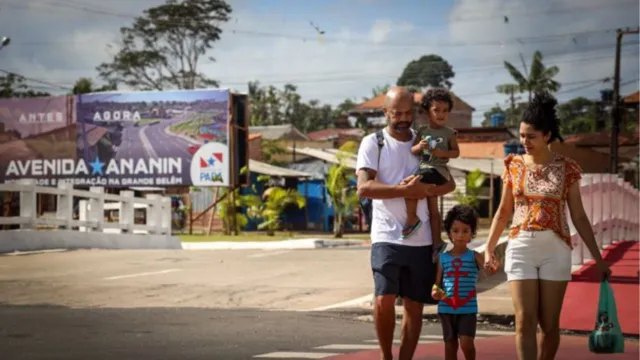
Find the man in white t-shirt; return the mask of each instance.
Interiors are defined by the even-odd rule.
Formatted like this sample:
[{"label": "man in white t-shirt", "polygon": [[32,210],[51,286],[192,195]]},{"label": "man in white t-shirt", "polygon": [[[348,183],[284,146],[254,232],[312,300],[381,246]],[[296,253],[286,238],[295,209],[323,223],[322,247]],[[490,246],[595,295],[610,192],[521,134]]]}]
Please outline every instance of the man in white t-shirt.
[{"label": "man in white t-shirt", "polygon": [[426,197],[445,195],[456,188],[452,180],[440,186],[421,183],[419,178],[412,176],[418,166],[418,158],[412,155],[410,151],[415,135],[411,128],[413,120],[413,95],[406,88],[394,87],[386,94],[384,109],[388,124],[383,130],[384,146],[379,150],[376,134],[370,134],[363,139],[359,148],[357,161],[358,193],[360,197],[373,199],[371,235],[371,262],[375,290],[374,317],[377,335],[383,359],[391,360],[395,321],[395,300],[398,296],[403,299],[404,313],[402,328],[403,334],[399,359],[412,359],[421,332],[423,304],[435,302],[431,297],[431,288],[434,283],[436,270],[432,256],[432,231],[440,233],[440,222],[434,222],[429,226],[421,226],[413,236],[403,239],[402,230],[407,218],[405,198],[419,199],[417,215],[423,223],[430,224]]}]

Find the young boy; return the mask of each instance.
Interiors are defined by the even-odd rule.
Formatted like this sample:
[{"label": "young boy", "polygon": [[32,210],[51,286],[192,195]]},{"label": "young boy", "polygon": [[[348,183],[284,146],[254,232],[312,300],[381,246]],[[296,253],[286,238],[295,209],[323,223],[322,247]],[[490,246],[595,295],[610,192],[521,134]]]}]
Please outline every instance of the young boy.
[{"label": "young boy", "polygon": [[[453,100],[449,91],[441,88],[429,89],[423,96],[420,107],[428,114],[428,124],[419,128],[414,145],[411,149],[412,154],[420,157],[420,165],[415,174],[421,176],[421,182],[437,185],[442,185],[448,182],[451,177],[447,167],[448,159],[458,157],[460,153],[456,137],[456,131],[446,126],[448,116],[453,107]],[[402,233],[405,238],[410,236],[421,226],[421,222],[417,215],[417,199],[406,199],[408,218]],[[432,226],[436,223],[441,223],[437,208],[437,198],[428,198],[431,223],[432,229],[439,229],[441,226]],[[444,249],[444,245],[439,234],[433,233],[435,259],[439,254]]]},{"label": "young boy", "polygon": [[[468,205],[456,205],[447,214],[444,221],[445,230],[453,246],[452,250],[440,254],[437,268],[436,281],[432,290],[432,298],[440,301],[438,305],[438,316],[441,322],[445,347],[445,359],[456,359],[459,344],[466,360],[475,360],[475,348],[474,341],[478,308],[476,296],[476,284],[478,272],[484,265],[484,257],[478,252],[468,249],[467,245],[476,234],[478,218],[476,211]],[[490,274],[494,273],[496,269],[492,267],[486,270]]]}]

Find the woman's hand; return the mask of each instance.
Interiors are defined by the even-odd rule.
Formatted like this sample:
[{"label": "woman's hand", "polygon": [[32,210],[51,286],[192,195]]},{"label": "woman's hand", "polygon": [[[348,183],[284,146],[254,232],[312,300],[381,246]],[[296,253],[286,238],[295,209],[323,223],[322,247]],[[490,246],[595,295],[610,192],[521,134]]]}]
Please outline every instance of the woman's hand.
[{"label": "woman's hand", "polygon": [[439,301],[443,299],[443,297],[441,293],[437,291],[433,290],[431,294],[432,298],[435,300]]},{"label": "woman's hand", "polygon": [[484,266],[487,271],[491,274],[495,273],[497,271],[498,267],[498,262],[495,256],[494,251],[493,249],[486,249],[484,255]]},{"label": "woman's hand", "polygon": [[611,270],[608,264],[602,260],[596,262],[596,266],[600,274],[601,272],[603,279],[603,280],[609,278],[611,275]]}]

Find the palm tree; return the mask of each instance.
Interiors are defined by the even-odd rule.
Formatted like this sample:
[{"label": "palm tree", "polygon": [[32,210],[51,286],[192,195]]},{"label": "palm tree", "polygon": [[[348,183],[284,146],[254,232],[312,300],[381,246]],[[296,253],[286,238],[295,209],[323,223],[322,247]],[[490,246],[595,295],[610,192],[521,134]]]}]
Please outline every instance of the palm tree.
[{"label": "palm tree", "polygon": [[332,166],[327,173],[326,186],[331,199],[334,211],[334,237],[339,238],[343,237],[344,227],[344,218],[351,214],[357,206],[359,199],[356,192],[349,188],[349,184],[351,180],[355,179],[355,175],[352,170],[346,164],[346,160],[354,156],[358,148],[358,144],[352,141],[348,141],[340,147],[337,156],[340,163]]},{"label": "palm tree", "polygon": [[531,101],[533,93],[539,91],[557,92],[560,88],[561,84],[553,79],[559,72],[559,68],[556,66],[546,67],[543,62],[543,56],[540,51],[536,51],[533,56],[529,72],[523,58],[521,57],[524,69],[524,73],[528,73],[527,77],[510,62],[504,61],[505,67],[516,82],[512,84],[505,84],[497,86],[496,90],[500,93],[512,96],[516,93],[528,93],[529,102]]}]

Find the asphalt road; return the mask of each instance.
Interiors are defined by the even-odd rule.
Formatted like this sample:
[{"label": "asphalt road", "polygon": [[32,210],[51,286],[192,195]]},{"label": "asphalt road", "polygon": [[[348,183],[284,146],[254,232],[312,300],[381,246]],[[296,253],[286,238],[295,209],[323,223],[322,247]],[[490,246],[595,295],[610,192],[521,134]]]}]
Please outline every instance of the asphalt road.
[{"label": "asphalt road", "polygon": [[8,255],[0,256],[0,304],[23,305],[36,305],[41,304],[76,307],[114,307],[118,308],[159,307],[252,308],[260,309],[303,311],[328,308],[338,304],[369,296],[372,290],[368,248],[357,249],[285,250],[264,251],[260,250],[132,250],[91,250],[56,252],[33,255],[12,256]]},{"label": "asphalt road", "polygon": [[[111,251],[101,250],[59,251],[18,255],[0,255],[0,360],[94,359],[190,359],[327,358],[341,354],[354,354],[377,347],[371,317],[345,310],[371,300],[372,287],[368,248],[332,248],[311,250],[218,250],[214,251],[166,250]],[[439,324],[427,323],[422,334],[422,344],[440,341]]]},{"label": "asphalt road", "polygon": [[133,122],[122,122],[123,127],[121,134],[122,137],[121,142],[114,157],[115,159],[148,158],[149,156],[147,151],[140,139],[140,135],[141,127],[135,127]]}]

